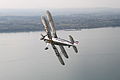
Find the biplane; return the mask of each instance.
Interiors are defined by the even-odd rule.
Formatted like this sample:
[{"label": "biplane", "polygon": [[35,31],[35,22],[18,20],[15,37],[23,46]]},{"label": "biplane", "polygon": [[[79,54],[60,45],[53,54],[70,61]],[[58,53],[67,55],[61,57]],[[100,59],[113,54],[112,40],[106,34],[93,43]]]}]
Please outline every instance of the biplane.
[{"label": "biplane", "polygon": [[48,49],[48,45],[51,45],[53,49],[55,52],[55,53],[59,60],[62,65],[66,65],[65,64],[63,60],[61,55],[56,46],[57,45],[60,47],[61,51],[62,54],[67,58],[69,58],[67,53],[64,47],[64,46],[73,47],[74,50],[77,54],[78,52],[78,51],[75,45],[78,44],[78,41],[74,41],[73,37],[70,35],[69,34],[70,41],[63,39],[59,38],[56,33],[55,25],[51,14],[49,11],[46,11],[46,18],[45,16],[41,16],[41,21],[44,27],[46,34],[46,35],[41,34],[42,38],[41,36],[40,40],[44,40],[46,43],[45,51],[46,50]]}]

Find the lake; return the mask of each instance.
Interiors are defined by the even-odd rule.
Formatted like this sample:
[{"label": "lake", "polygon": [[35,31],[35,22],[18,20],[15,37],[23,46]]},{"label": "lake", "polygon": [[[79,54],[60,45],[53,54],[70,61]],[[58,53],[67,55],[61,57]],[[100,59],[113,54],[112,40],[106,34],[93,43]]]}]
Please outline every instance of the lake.
[{"label": "lake", "polygon": [[66,50],[69,56],[69,59],[64,58],[64,56],[62,56],[64,60],[66,65],[65,66],[61,65],[56,56],[50,45],[49,48],[46,52],[44,49],[46,45],[43,41],[40,40],[40,33],[45,34],[45,32],[32,32],[12,33],[0,33],[0,80],[120,80],[120,28],[98,28],[96,29],[83,29],[80,31],[62,31],[64,30],[57,31],[58,36],[65,39],[69,40],[68,34],[69,35],[73,35],[74,39],[79,41],[80,42],[77,46],[79,53],[75,53],[71,46],[71,48],[65,47]]}]

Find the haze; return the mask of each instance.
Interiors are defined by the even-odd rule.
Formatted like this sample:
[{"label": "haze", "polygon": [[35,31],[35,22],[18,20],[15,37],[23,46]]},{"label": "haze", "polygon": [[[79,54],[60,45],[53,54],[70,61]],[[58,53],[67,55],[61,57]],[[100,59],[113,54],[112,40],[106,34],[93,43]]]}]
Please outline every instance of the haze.
[{"label": "haze", "polygon": [[38,8],[36,9],[45,8],[88,8],[101,7],[105,7],[116,8],[120,8],[120,0],[0,0],[0,8],[3,9],[7,9],[5,8],[10,9],[31,9],[31,8],[33,9],[36,8],[34,9]]}]

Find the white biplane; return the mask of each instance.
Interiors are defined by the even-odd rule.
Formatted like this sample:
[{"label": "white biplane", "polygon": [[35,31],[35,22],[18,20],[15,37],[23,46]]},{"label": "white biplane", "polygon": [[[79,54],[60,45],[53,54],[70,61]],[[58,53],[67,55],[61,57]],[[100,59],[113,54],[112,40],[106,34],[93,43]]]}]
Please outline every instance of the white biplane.
[{"label": "white biplane", "polygon": [[46,35],[42,35],[41,33],[41,37],[42,36],[40,40],[44,40],[46,43],[45,51],[46,50],[48,49],[48,45],[51,44],[52,47],[55,52],[57,57],[58,57],[59,60],[62,65],[66,65],[65,64],[61,56],[61,55],[55,45],[58,45],[60,48],[63,55],[67,58],[68,58],[68,56],[66,52],[64,47],[62,46],[66,46],[71,47],[72,46],[75,52],[78,53],[78,51],[75,45],[78,44],[78,41],[74,41],[73,37],[70,35],[69,34],[70,41],[62,39],[57,36],[55,27],[53,19],[51,13],[48,11],[46,11],[47,20],[46,17],[42,16],[41,17],[41,21],[44,27],[45,31],[47,34]]}]

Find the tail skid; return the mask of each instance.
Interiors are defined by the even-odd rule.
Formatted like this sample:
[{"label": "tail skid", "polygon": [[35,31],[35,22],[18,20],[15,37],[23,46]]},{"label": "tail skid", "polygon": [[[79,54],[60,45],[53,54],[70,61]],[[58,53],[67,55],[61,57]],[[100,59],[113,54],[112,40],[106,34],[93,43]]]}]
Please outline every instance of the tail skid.
[{"label": "tail skid", "polygon": [[71,35],[69,35],[70,40],[73,45],[74,46],[72,46],[75,52],[78,53],[78,49],[77,48],[74,44],[76,43]]}]

